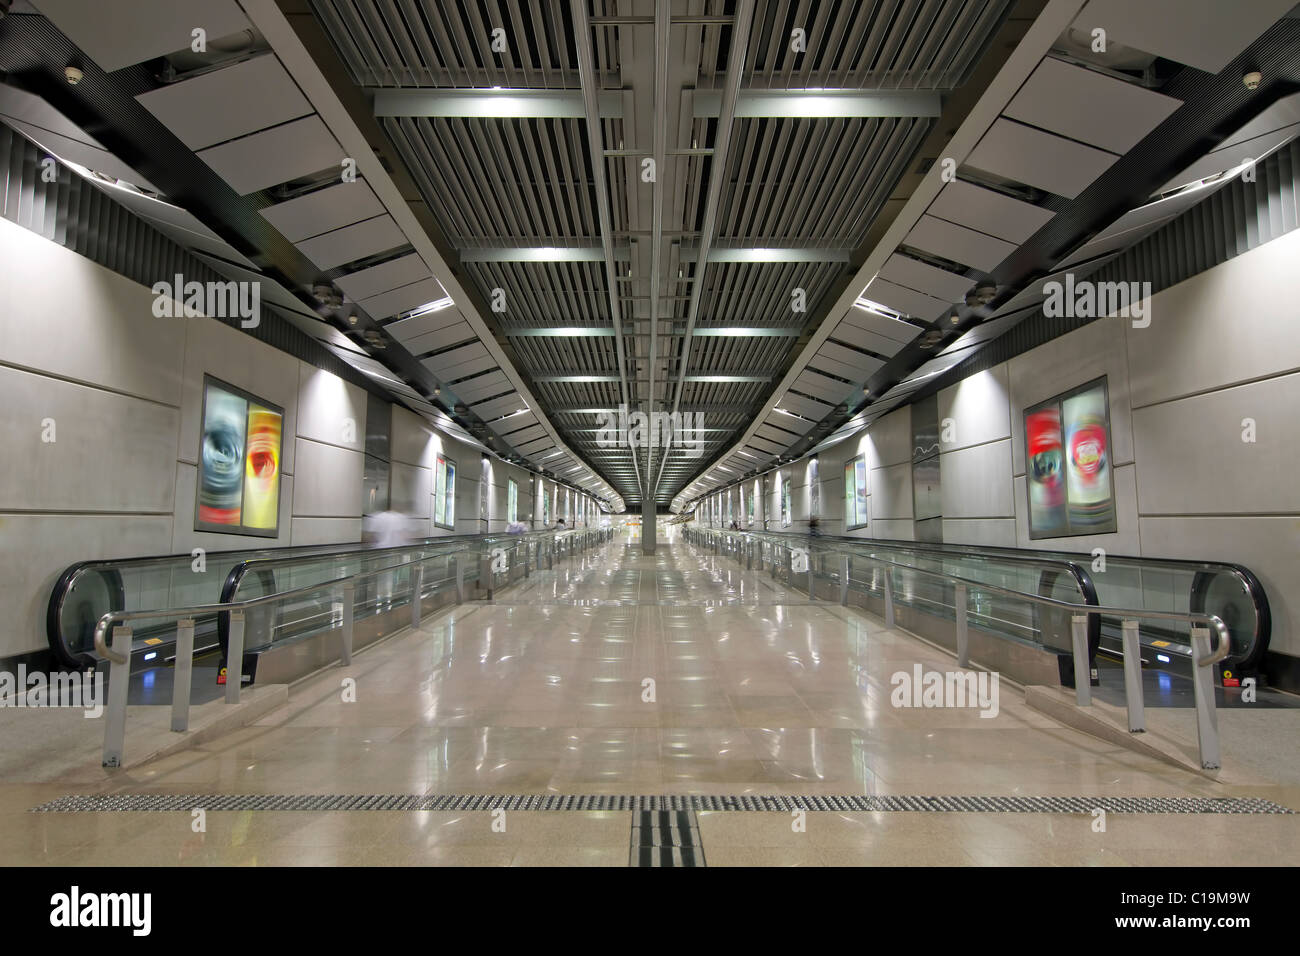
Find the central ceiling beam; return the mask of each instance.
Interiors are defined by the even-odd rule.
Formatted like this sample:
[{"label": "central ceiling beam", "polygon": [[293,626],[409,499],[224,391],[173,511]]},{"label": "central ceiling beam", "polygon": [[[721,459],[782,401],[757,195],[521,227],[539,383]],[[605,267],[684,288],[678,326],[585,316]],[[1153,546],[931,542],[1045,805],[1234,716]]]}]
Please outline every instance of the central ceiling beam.
[{"label": "central ceiling beam", "polygon": [[[381,89],[372,90],[375,117],[488,118],[563,118],[584,119],[587,115],[584,89],[562,89],[547,90],[525,89]],[[621,91],[599,91],[597,98],[597,111],[601,119],[623,119],[623,97]]]},{"label": "central ceiling beam", "polygon": [[[371,88],[375,117],[482,118],[560,118],[585,119],[587,112],[583,89],[407,89]],[[941,93],[936,91],[892,91],[828,90],[820,91],[752,89],[739,92],[734,113],[736,118],[843,118],[938,117],[941,112]],[[692,97],[693,118],[721,118],[725,90],[697,90]],[[624,119],[623,91],[599,90],[596,109],[600,119]],[[654,21],[658,36],[661,18],[656,14]]]},{"label": "central ceiling beam", "polygon": [[[727,62],[727,72],[721,96],[713,156],[711,160],[708,189],[700,243],[698,249],[700,262],[696,266],[688,310],[686,333],[682,340],[678,377],[673,399],[672,412],[676,412],[685,384],[694,330],[696,324],[710,249],[717,224],[717,216],[723,184],[726,179],[729,159],[728,152],[745,63],[755,4],[753,0],[738,0],[734,13],[735,18]],[[650,493],[656,498],[668,454],[661,455],[661,464]]]},{"label": "central ceiling beam", "polygon": [[[571,0],[575,34],[575,43],[582,86],[585,122],[596,194],[605,264],[607,291],[615,340],[621,397],[624,407],[630,407],[620,305],[618,301],[611,204],[604,152],[603,126],[600,113],[598,79],[596,75],[588,0]],[[637,479],[638,488],[643,487],[639,473]]]},{"label": "central ceiling beam", "polygon": [[[941,112],[941,96],[939,92],[839,90],[808,91],[798,90],[754,90],[740,91],[733,114],[737,118],[773,117],[778,118],[874,118],[897,117],[938,117]],[[713,118],[722,116],[724,91],[702,90],[695,93],[693,99],[693,114],[695,118]]]},{"label": "central ceiling beam", "polygon": [[[459,251],[461,262],[600,262],[604,260],[605,251],[603,245],[586,245],[560,246],[484,247],[470,247]],[[622,246],[614,249],[615,261],[630,261],[630,248]]]},{"label": "central ceiling beam", "polygon": [[[707,263],[806,262],[821,262],[850,263],[853,250],[845,249],[805,247],[772,248],[723,247],[707,249]],[[679,259],[684,262],[696,262],[699,258],[699,251],[706,246],[702,243],[698,246],[682,246]]]},{"label": "central ceiling beam", "polygon": [[[653,156],[654,168],[652,208],[650,298],[650,328],[647,405],[647,411],[655,411],[655,373],[657,366],[661,256],[663,239],[663,181],[665,174],[668,103],[668,73],[670,0],[655,0],[655,74]],[[647,442],[645,473],[648,478],[653,472],[653,447]]]}]

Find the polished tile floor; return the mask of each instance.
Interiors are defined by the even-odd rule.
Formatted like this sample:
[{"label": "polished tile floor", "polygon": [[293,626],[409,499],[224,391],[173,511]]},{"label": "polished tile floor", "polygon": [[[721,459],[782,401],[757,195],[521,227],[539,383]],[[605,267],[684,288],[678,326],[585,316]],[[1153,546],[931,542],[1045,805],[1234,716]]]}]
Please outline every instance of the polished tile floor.
[{"label": "polished tile floor", "polygon": [[[858,611],[819,601],[681,542],[661,543],[654,557],[618,538],[611,545],[564,562],[489,601],[458,606],[295,688],[287,707],[219,741],[131,770],[115,771],[100,783],[0,784],[0,861],[26,864],[302,864],[627,865],[632,814],[625,812],[508,811],[500,820],[488,812],[213,811],[201,833],[183,813],[28,813],[32,806],[70,793],[283,794],[889,794],[1007,796],[1258,796],[1300,808],[1300,794],[1286,786],[1229,787],[1068,729],[1024,706],[1021,689],[1004,680],[993,719],[972,708],[920,709],[891,707],[891,676],[899,671],[956,669],[951,657]],[[1038,813],[815,812],[799,826],[786,812],[700,811],[697,823],[708,865],[1165,865],[1290,863],[1300,839],[1300,815],[1110,814],[1101,833],[1090,814]]]}]

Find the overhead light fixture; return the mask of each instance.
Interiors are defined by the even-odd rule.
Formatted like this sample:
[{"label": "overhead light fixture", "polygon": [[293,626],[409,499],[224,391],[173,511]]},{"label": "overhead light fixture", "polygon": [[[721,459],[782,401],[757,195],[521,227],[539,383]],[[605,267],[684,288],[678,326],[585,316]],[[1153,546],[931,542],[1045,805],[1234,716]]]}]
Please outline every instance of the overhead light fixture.
[{"label": "overhead light fixture", "polygon": [[420,306],[404,314],[402,318],[415,318],[428,314],[444,310],[454,305],[454,301],[449,297],[445,297],[438,300],[433,301]]},{"label": "overhead light fixture", "polygon": [[878,303],[861,296],[853,303],[855,307],[874,314],[897,321],[904,321],[903,314],[888,308]]}]

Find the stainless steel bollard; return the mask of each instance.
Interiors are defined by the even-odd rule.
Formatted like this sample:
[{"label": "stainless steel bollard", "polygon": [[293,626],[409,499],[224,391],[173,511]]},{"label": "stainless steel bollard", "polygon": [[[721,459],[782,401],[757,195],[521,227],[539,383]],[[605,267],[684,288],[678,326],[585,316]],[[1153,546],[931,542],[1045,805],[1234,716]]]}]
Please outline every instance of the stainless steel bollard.
[{"label": "stainless steel bollard", "polygon": [[883,586],[884,605],[885,615],[885,624],[887,628],[893,628],[895,625],[895,614],[892,577],[892,570],[886,566],[883,570],[884,575]]},{"label": "stainless steel bollard", "polygon": [[964,668],[969,666],[968,594],[966,584],[958,584],[955,588],[956,622],[956,637],[958,665]]},{"label": "stainless steel bollard", "polygon": [[846,553],[840,555],[840,602],[841,606],[847,606],[849,599],[851,560],[851,556]]},{"label": "stainless steel bollard", "polygon": [[1219,769],[1221,765],[1220,745],[1213,678],[1213,665],[1203,665],[1199,662],[1208,658],[1211,652],[1209,627],[1193,626],[1191,630],[1191,640],[1193,652],[1193,684],[1201,765],[1205,769]]},{"label": "stainless steel bollard", "polygon": [[414,630],[419,628],[421,621],[423,582],[423,564],[418,564],[412,569],[411,576],[412,580],[411,599],[411,626]]},{"label": "stainless steel bollard", "polygon": [[1091,706],[1090,671],[1087,632],[1088,615],[1076,614],[1072,617],[1072,651],[1074,666],[1074,676],[1076,688],[1076,701],[1079,706]]},{"label": "stainless steel bollard", "polygon": [[1125,688],[1130,733],[1140,733],[1146,731],[1140,655],[1139,622],[1135,620],[1123,620],[1122,625],[1122,645]]},{"label": "stainless steel bollard", "polygon": [[191,693],[194,640],[194,619],[184,619],[177,622],[177,629],[173,685],[171,722],[170,729],[175,732],[187,732]]},{"label": "stainless steel bollard", "polygon": [[355,604],[355,581],[349,578],[341,584],[343,600],[341,627],[341,647],[340,658],[342,665],[346,667],[351,665],[354,642]]},{"label": "stainless steel bollard", "polygon": [[229,612],[230,620],[227,654],[227,679],[225,700],[227,704],[239,704],[242,687],[242,661],[245,638],[245,614],[242,609]]},{"label": "stainless steel bollard", "polygon": [[105,738],[102,763],[103,767],[120,767],[122,763],[130,672],[133,631],[129,626],[119,625],[113,629],[111,647],[115,654],[123,658],[122,662],[113,661],[110,666],[108,700],[106,713]]}]

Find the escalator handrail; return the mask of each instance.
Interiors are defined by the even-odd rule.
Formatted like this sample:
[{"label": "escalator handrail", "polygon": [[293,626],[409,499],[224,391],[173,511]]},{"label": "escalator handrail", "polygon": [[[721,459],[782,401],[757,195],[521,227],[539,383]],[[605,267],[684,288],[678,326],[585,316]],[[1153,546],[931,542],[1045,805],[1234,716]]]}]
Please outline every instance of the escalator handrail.
[{"label": "escalator handrail", "polygon": [[[1247,652],[1234,660],[1239,667],[1256,668],[1269,647],[1271,636],[1271,608],[1266,592],[1258,578],[1248,567],[1232,562],[1120,555],[1107,552],[1106,561],[1130,562],[1158,570],[1162,568],[1178,568],[1195,572],[1210,570],[1235,576],[1254,607],[1255,627]],[[862,538],[840,535],[826,535],[810,536],[805,533],[749,529],[736,532],[728,529],[701,527],[700,530],[784,537],[795,537],[855,544],[878,543],[881,547],[938,554],[954,554],[1010,560],[1046,560],[1069,561],[1069,552],[1010,548],[998,546],[982,546],[977,550],[961,550],[949,544],[890,539]],[[1196,578],[1194,577],[1189,607],[1196,610],[1198,597]],[[1099,639],[1100,627],[1098,623],[1095,637]],[[1095,644],[1094,635],[1090,633],[1090,644]]]},{"label": "escalator handrail", "polygon": [[1207,627],[1215,634],[1215,642],[1210,654],[1195,663],[1203,667],[1224,660],[1230,648],[1230,634],[1225,623],[1215,615],[1209,614],[1093,605],[1071,602],[1033,594],[952,574],[920,568],[869,555],[855,555],[869,562],[944,580],[950,583],[964,585],[970,588],[1002,594],[1029,603],[1054,607],[1072,612],[1076,615],[1118,617],[1123,619],[1178,620],[1193,626]]}]

